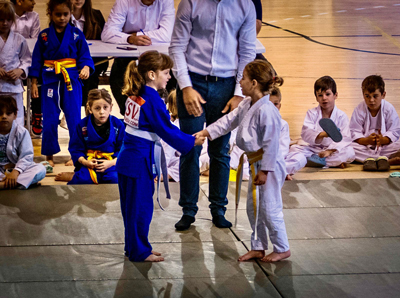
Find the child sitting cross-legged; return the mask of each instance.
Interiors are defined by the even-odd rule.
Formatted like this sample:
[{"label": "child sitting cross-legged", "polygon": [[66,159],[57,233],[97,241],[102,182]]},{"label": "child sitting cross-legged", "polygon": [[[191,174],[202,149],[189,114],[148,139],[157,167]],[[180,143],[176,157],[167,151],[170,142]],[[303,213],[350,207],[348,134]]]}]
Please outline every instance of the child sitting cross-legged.
[{"label": "child sitting cross-legged", "polygon": [[[309,145],[294,145],[290,147],[290,151],[285,160],[288,174],[292,175],[305,166],[322,167],[339,167],[344,168],[347,163],[351,163],[354,159],[354,151],[351,145],[351,135],[349,127],[349,120],[347,115],[336,107],[335,102],[338,95],[335,81],[330,76],[325,76],[318,79],[314,85],[314,94],[319,105],[307,112],[302,129],[301,136],[303,140]],[[321,123],[329,123],[328,128]],[[335,137],[339,135],[339,140]]]},{"label": "child sitting cross-legged", "polygon": [[385,100],[385,84],[381,76],[375,75],[371,75],[364,79],[362,83],[362,89],[364,100],[354,110],[351,118],[350,125],[353,141],[352,145],[354,149],[356,161],[363,162],[363,169],[369,171],[388,171],[391,165],[400,165],[400,141],[398,141],[400,136],[400,122],[398,114],[392,104]]},{"label": "child sitting cross-legged", "polygon": [[56,176],[55,181],[69,181],[69,184],[85,184],[118,183],[118,176],[115,165],[122,145],[125,131],[125,127],[121,120],[111,115],[112,101],[110,94],[104,89],[94,89],[89,92],[87,103],[87,117],[81,120],[77,126],[69,145],[69,150],[75,166],[75,173],[64,172]]},{"label": "child sitting cross-legged", "polygon": [[36,184],[44,178],[46,174],[46,168],[41,164],[36,164],[33,160],[33,147],[29,132],[22,126],[16,123],[18,110],[16,101],[11,95],[0,95],[0,189],[12,189],[16,188],[23,189],[27,189],[31,185]]}]

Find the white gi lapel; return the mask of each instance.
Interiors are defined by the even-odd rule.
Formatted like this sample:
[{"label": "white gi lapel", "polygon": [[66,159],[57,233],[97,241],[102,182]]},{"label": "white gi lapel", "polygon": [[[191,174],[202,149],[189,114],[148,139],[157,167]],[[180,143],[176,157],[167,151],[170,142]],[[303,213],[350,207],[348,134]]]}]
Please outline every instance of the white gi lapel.
[{"label": "white gi lapel", "polygon": [[11,61],[12,63],[12,55],[14,55],[16,51],[13,47],[14,43],[15,35],[13,31],[10,31],[9,35],[5,43],[2,38],[1,40],[0,38],[0,66],[6,70],[7,71],[12,70],[12,68],[10,68],[10,65],[7,69],[7,63],[8,65]]}]

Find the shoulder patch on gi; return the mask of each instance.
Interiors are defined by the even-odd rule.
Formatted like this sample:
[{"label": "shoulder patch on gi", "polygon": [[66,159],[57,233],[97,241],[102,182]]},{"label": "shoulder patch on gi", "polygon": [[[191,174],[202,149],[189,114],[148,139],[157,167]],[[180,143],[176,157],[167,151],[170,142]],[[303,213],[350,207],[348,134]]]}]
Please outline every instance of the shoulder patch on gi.
[{"label": "shoulder patch on gi", "polygon": [[47,42],[47,33],[45,32],[44,31],[41,35],[42,40],[45,42]]},{"label": "shoulder patch on gi", "polygon": [[131,96],[130,98],[129,96],[125,104],[126,110],[124,117],[124,121],[126,124],[135,128],[139,128],[139,119],[141,106],[145,103],[145,101],[142,97]]},{"label": "shoulder patch on gi", "polygon": [[74,34],[74,40],[78,39],[79,38],[79,34],[75,33]]}]

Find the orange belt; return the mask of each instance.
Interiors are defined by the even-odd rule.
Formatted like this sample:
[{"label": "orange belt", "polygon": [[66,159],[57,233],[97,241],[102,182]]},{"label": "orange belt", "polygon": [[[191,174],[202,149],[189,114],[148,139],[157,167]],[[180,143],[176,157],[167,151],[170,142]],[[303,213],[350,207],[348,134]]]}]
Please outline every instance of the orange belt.
[{"label": "orange belt", "polygon": [[59,74],[61,72],[63,75],[67,88],[68,91],[72,91],[72,86],[71,81],[69,75],[67,71],[67,68],[71,68],[76,67],[76,60],[71,58],[64,58],[66,59],[54,60],[45,60],[44,62],[44,66],[54,68],[55,72],[55,74]]},{"label": "orange belt", "polygon": [[[106,153],[101,151],[95,150],[88,150],[87,155],[87,160],[95,159],[99,159],[104,158],[108,160],[112,160],[113,159],[112,155],[115,153]],[[97,173],[92,169],[88,169],[89,171],[90,176],[92,180],[95,184],[98,184],[97,175]]]}]

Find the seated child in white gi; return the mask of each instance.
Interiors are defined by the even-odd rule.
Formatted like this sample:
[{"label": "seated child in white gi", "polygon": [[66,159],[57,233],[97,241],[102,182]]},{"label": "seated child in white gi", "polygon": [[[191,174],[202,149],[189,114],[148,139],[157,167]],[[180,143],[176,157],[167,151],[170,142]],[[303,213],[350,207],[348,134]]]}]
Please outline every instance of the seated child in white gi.
[{"label": "seated child in white gi", "polygon": [[[289,153],[285,161],[288,174],[293,175],[308,163],[312,166],[323,167],[339,167],[344,168],[347,163],[351,163],[354,159],[354,151],[351,145],[352,140],[349,125],[349,120],[346,114],[335,106],[335,101],[337,97],[337,89],[335,81],[330,76],[325,76],[318,79],[314,85],[314,93],[319,106],[307,111],[302,129],[301,136],[303,140],[309,144],[305,146],[301,145],[294,145],[290,147]],[[335,142],[329,137],[327,132],[320,126],[319,121],[325,117],[333,121],[333,122],[340,131],[343,138],[340,142]]]},{"label": "seated child in white gi", "polygon": [[[209,126],[204,130],[196,134],[196,137],[206,136],[212,140],[229,132],[238,126],[237,139],[237,145],[248,154],[253,178],[249,180],[247,207],[247,213],[253,232],[251,238],[251,251],[240,257],[238,261],[245,261],[251,259],[260,259],[265,262],[275,262],[289,257],[290,253],[282,209],[282,202],[281,189],[285,180],[286,174],[285,164],[282,156],[279,152],[279,140],[281,129],[281,117],[279,112],[269,100],[269,94],[274,85],[283,84],[283,79],[279,77],[274,77],[274,73],[269,63],[262,60],[256,60],[246,65],[240,84],[244,95],[249,96],[242,101],[237,108]],[[259,187],[259,200],[253,205],[252,187]],[[268,248],[268,233],[273,246],[273,252],[265,256],[265,252]]]},{"label": "seated child in white gi", "polygon": [[[163,147],[168,171],[168,177],[170,181],[172,180],[179,183],[179,168],[180,152],[175,149],[171,146],[167,144],[164,140],[160,140]],[[166,102],[168,110],[170,114],[172,123],[179,128],[179,123],[177,106],[176,99],[176,90],[172,90],[168,96]]]},{"label": "seated child in white gi", "polygon": [[378,170],[382,171],[389,170],[391,164],[400,164],[400,141],[398,141],[400,136],[400,122],[399,117],[393,105],[384,99],[386,94],[385,89],[385,84],[381,76],[377,75],[371,75],[364,79],[362,83],[362,89],[364,100],[354,110],[351,118],[350,125],[353,141],[352,145],[354,149],[356,161],[364,163],[364,170],[374,171]]},{"label": "seated child in white gi", "polygon": [[16,123],[18,109],[16,101],[11,95],[0,95],[0,189],[27,189],[31,184],[36,184],[44,178],[46,174],[46,168],[41,164],[36,164],[33,160],[33,147],[29,132],[22,126]]},{"label": "seated child in white gi", "polygon": [[[280,143],[279,150],[285,160],[289,152],[290,144],[291,139],[290,138],[289,126],[287,122],[285,120],[281,119],[281,124]],[[270,100],[278,109],[280,111],[282,105],[281,104],[281,92],[279,88],[275,86],[271,91],[270,98]],[[286,178],[286,180],[292,180],[292,176],[288,174]]]}]

